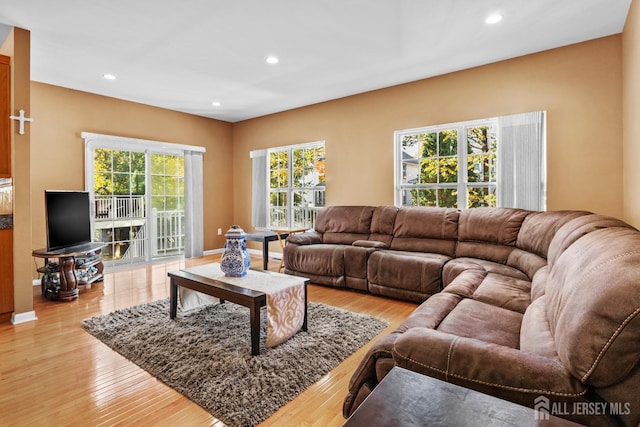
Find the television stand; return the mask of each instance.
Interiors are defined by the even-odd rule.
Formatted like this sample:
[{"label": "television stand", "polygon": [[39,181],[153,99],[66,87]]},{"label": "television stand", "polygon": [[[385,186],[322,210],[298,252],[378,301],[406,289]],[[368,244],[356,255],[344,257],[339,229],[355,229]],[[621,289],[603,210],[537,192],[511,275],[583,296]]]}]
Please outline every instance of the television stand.
[{"label": "television stand", "polygon": [[[86,285],[103,279],[103,265],[101,251],[105,244],[100,242],[93,242],[50,250],[45,248],[32,251],[32,256],[45,259],[45,265],[37,270],[43,274],[42,281],[42,294],[48,299],[67,301],[72,301],[78,298],[78,285]],[[48,262],[53,258],[58,259],[57,263]],[[57,274],[58,280],[52,280]]]}]

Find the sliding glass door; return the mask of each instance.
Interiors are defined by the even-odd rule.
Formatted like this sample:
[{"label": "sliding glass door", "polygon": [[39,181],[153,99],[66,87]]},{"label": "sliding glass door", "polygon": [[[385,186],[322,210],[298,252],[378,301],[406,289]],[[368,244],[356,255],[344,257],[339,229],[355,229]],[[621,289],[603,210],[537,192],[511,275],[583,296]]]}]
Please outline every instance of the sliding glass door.
[{"label": "sliding glass door", "polygon": [[176,155],[150,154],[151,164],[151,208],[150,212],[151,236],[150,240],[152,258],[177,255],[184,254],[185,219],[184,200],[184,157]]},{"label": "sliding glass door", "polygon": [[108,264],[125,264],[148,261],[156,258],[184,254],[184,156],[176,154],[155,153],[149,150],[141,151],[122,150],[109,147],[94,147],[93,154],[92,174],[86,174],[92,181],[88,187],[92,192],[94,207],[94,240],[106,243],[102,256]]}]

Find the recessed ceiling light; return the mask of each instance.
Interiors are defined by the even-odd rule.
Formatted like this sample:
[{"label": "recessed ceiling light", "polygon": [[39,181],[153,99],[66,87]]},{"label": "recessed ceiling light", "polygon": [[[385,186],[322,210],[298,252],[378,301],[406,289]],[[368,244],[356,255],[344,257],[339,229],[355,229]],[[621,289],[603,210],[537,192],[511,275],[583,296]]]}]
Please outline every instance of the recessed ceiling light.
[{"label": "recessed ceiling light", "polygon": [[109,73],[105,74],[104,73],[103,77],[108,80],[115,80],[116,78],[116,76],[112,74],[107,74]]},{"label": "recessed ceiling light", "polygon": [[266,62],[270,64],[277,64],[279,61],[280,60],[276,57],[274,56],[270,56],[266,58]]},{"label": "recessed ceiling light", "polygon": [[494,24],[500,22],[503,18],[504,17],[500,14],[497,14],[497,13],[488,16],[485,21],[488,24]]},{"label": "recessed ceiling light", "polygon": [[221,103],[217,101],[213,101],[212,104],[212,106],[219,107],[221,106]]}]

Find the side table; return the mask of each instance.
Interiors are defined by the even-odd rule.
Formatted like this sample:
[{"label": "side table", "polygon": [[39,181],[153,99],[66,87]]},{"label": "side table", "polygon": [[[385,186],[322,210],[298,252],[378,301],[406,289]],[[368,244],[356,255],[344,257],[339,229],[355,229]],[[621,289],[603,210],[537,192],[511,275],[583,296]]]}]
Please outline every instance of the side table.
[{"label": "side table", "polygon": [[308,228],[273,228],[272,231],[276,233],[282,252],[283,256],[281,258],[279,267],[278,272],[280,272],[284,266],[284,249],[286,238],[290,235],[296,233],[300,233],[304,232],[308,230]]},{"label": "side table", "polygon": [[256,232],[246,233],[245,236],[245,240],[249,241],[253,241],[262,243],[263,259],[263,270],[268,270],[269,248],[269,242],[277,241],[287,237],[289,234],[282,234],[280,235],[272,231],[254,231]]},{"label": "side table", "polygon": [[525,427],[529,426],[562,427],[581,426],[579,424],[551,415],[546,419],[537,419],[535,410],[524,406],[398,367],[394,367],[383,379],[373,391],[354,412],[344,425],[346,427],[380,427],[384,426],[409,427],[428,425],[449,426],[502,426]]}]

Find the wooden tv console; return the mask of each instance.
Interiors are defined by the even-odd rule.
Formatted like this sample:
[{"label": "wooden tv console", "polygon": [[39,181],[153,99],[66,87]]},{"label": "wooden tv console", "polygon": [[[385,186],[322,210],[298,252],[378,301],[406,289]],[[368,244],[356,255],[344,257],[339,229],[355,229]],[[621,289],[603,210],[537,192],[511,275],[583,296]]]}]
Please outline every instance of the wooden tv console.
[{"label": "wooden tv console", "polygon": [[[103,279],[102,247],[106,244],[99,242],[93,242],[51,250],[44,248],[32,251],[32,256],[45,259],[44,266],[37,269],[39,273],[43,273],[42,284],[42,291],[45,298],[66,301],[74,301],[78,296],[78,286],[92,283]],[[59,276],[59,287],[48,286],[46,277],[56,272]],[[50,268],[50,262],[52,258],[58,259],[57,270]],[[82,273],[89,271],[89,267],[95,267],[95,271],[90,274]]]}]

